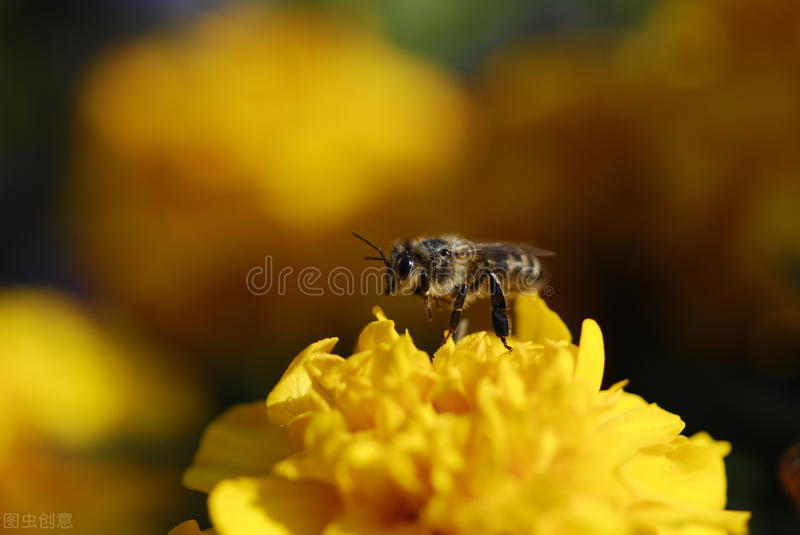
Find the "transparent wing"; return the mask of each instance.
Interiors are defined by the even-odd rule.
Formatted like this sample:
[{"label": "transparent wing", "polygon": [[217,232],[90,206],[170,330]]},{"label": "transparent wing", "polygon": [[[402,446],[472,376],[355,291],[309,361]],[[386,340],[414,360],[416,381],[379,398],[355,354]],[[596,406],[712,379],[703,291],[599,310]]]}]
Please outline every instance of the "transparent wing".
[{"label": "transparent wing", "polygon": [[522,255],[539,257],[554,256],[554,252],[523,243],[493,242],[471,242],[462,245],[453,251],[454,256],[460,257],[474,255],[482,255],[492,257],[502,257],[510,255]]}]

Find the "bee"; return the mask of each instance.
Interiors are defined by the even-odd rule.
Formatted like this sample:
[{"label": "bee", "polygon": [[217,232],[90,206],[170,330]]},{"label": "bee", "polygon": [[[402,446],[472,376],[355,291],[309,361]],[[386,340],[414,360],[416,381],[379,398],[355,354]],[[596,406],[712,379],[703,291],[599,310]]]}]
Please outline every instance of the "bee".
[{"label": "bee", "polygon": [[453,234],[395,241],[388,256],[374,243],[354,231],[353,236],[363,241],[378,252],[380,256],[369,256],[364,259],[382,261],[386,267],[384,282],[386,295],[416,295],[422,299],[428,319],[432,319],[431,300],[448,302],[452,307],[449,324],[443,343],[452,335],[459,324],[464,310],[476,300],[489,298],[491,305],[492,328],[507,350],[512,350],[507,341],[511,330],[508,312],[508,300],[520,294],[534,292],[541,281],[543,273],[539,257],[553,255],[553,253],[524,244],[500,242],[472,242]]}]

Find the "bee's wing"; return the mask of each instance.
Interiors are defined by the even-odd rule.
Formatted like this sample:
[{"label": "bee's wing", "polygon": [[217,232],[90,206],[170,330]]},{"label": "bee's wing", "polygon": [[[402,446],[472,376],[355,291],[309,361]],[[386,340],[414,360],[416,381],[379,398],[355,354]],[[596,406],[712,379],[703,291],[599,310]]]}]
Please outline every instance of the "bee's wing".
[{"label": "bee's wing", "polygon": [[554,256],[556,253],[527,244],[521,243],[493,242],[469,242],[452,251],[455,256],[483,255],[493,257],[501,257],[511,255],[528,255],[537,257]]}]

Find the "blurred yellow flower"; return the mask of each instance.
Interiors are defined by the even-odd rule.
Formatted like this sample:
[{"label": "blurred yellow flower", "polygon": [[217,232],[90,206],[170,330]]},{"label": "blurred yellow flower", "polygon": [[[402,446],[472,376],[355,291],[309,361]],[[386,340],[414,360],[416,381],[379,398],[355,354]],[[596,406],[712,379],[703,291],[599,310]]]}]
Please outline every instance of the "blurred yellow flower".
[{"label": "blurred yellow flower", "polygon": [[[83,257],[92,277],[107,294],[141,310],[144,318],[170,327],[188,325],[192,332],[217,332],[227,322],[240,326],[247,321],[229,316],[246,297],[241,279],[253,265],[263,265],[265,254],[281,255],[283,263],[306,265],[312,261],[305,252],[329,245],[330,236],[351,225],[353,220],[401,194],[410,196],[445,182],[460,162],[466,135],[466,100],[453,75],[392,45],[376,28],[336,19],[309,9],[278,7],[249,2],[237,2],[208,14],[181,31],[156,33],[107,52],[87,73],[79,97],[77,115],[80,132],[74,160],[74,210]],[[193,318],[222,309],[227,312],[191,325]]]},{"label": "blurred yellow flower", "polygon": [[266,401],[234,408],[211,425],[184,480],[188,487],[209,492],[209,511],[215,530],[222,535],[289,534],[443,533],[498,534],[504,533],[573,534],[745,534],[749,513],[725,511],[726,485],[723,459],[730,447],[702,433],[689,437],[681,435],[682,419],[623,390],[624,382],[601,391],[605,351],[597,323],[586,319],[577,347],[562,321],[535,295],[519,299],[513,353],[506,352],[497,338],[482,331],[443,346],[433,359],[415,347],[408,333],[400,335],[380,310],[359,337],[355,353],[347,359],[331,354],[336,338],[313,343],[296,357]]},{"label": "blurred yellow flower", "polygon": [[90,150],[110,153],[120,167],[133,164],[143,182],[148,175],[189,187],[231,197],[248,193],[279,221],[296,228],[327,226],[395,188],[422,184],[453,161],[459,150],[462,123],[462,99],[449,78],[439,70],[399,51],[374,31],[299,9],[270,9],[247,3],[213,13],[176,39],[156,36],[109,53],[89,76],[81,102],[81,112],[93,145]]},{"label": "blurred yellow flower", "polygon": [[[7,444],[14,438],[18,428],[34,428],[48,440],[72,449],[90,446],[115,433],[157,436],[178,432],[179,428],[200,415],[204,407],[204,401],[195,385],[182,374],[171,374],[153,349],[130,337],[124,341],[94,320],[79,304],[55,290],[16,288],[0,292],[0,413],[4,424],[0,429],[0,460]],[[142,405],[141,393],[144,384],[147,390],[148,404]],[[152,411],[148,409],[154,403],[170,410]]]},{"label": "blurred yellow flower", "polygon": [[196,521],[190,520],[191,521],[186,521],[177,526],[168,532],[168,535],[204,535],[202,534],[210,535],[215,534],[214,530],[200,530],[198,525]]},{"label": "blurred yellow flower", "polygon": [[[486,221],[501,221],[506,235],[519,231],[519,238],[560,244],[561,266],[552,282],[569,288],[581,301],[567,304],[567,311],[602,305],[615,285],[641,284],[645,294],[662,302],[652,310],[651,325],[669,325],[669,336],[679,346],[703,348],[702,358],[730,360],[747,356],[752,365],[776,375],[797,376],[800,364],[796,347],[800,344],[795,269],[800,252],[795,209],[798,203],[800,124],[800,3],[795,0],[662,0],[654,3],[640,22],[621,31],[617,39],[582,34],[518,42],[492,56],[483,67],[474,102],[485,125],[487,143],[463,198],[451,201],[457,206],[489,179],[498,186],[483,189],[483,218],[473,224],[483,232]],[[559,199],[569,198],[573,216],[565,220]],[[596,273],[611,272],[607,283],[597,284]],[[522,192],[508,203],[508,191]]]},{"label": "blurred yellow flower", "polygon": [[68,512],[80,533],[138,534],[152,531],[158,523],[156,517],[164,512],[164,503],[175,503],[177,490],[167,469],[126,456],[109,455],[109,447],[126,440],[163,443],[192,427],[204,412],[205,400],[186,373],[171,373],[156,351],[130,336],[123,337],[96,320],[74,300],[55,290],[18,288],[0,291],[0,471],[3,475],[0,500],[6,513],[57,511]]}]

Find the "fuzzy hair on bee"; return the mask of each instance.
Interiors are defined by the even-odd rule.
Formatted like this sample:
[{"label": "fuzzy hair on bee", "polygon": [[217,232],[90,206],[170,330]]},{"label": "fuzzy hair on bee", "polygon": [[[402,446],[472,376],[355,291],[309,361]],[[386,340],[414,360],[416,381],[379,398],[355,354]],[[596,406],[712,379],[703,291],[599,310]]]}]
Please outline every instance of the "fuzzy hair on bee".
[{"label": "fuzzy hair on bee", "polygon": [[364,259],[382,261],[385,265],[384,282],[386,295],[416,295],[422,299],[428,319],[432,318],[431,301],[449,303],[452,308],[449,325],[444,342],[453,334],[461,320],[463,310],[477,300],[490,299],[493,329],[507,350],[512,351],[507,341],[511,331],[508,301],[520,294],[534,292],[540,284],[543,274],[539,257],[555,254],[526,244],[502,242],[474,242],[455,235],[444,235],[437,237],[424,237],[395,241],[387,256],[379,246],[354,231],[353,236],[363,241],[378,252],[380,256],[369,256]]}]

